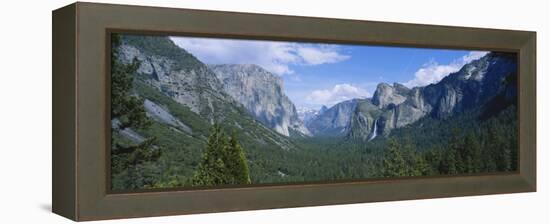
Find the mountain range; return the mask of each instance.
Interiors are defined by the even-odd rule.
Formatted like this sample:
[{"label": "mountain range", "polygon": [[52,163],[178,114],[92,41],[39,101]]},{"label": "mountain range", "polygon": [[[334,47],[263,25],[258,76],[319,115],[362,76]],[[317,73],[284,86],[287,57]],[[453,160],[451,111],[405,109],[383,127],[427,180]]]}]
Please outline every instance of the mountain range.
[{"label": "mountain range", "polygon": [[[324,107],[317,111],[302,109],[298,111],[293,103],[284,93],[284,83],[280,77],[255,64],[234,64],[206,65],[184,49],[178,48],[168,37],[149,37],[127,36],[120,50],[123,62],[128,63],[135,58],[141,61],[138,72],[144,76],[143,82],[210,122],[227,120],[230,111],[237,112],[242,110],[246,111],[246,116],[268,128],[270,138],[283,141],[284,137],[305,137],[320,136],[343,137],[365,140],[371,140],[379,136],[388,136],[393,129],[400,128],[413,123],[426,116],[441,119],[484,105],[496,98],[510,101],[515,99],[515,79],[517,67],[515,56],[507,54],[490,53],[465,65],[457,72],[450,74],[438,82],[427,86],[410,88],[398,83],[390,84],[380,83],[371,98],[354,99],[341,102],[329,108]],[[178,124],[185,125],[185,121],[171,121]],[[282,136],[274,137],[272,131]],[[241,124],[235,123],[236,128]]]},{"label": "mountain range", "polygon": [[388,135],[392,129],[403,127],[417,121],[426,116],[439,119],[443,119],[463,112],[487,105],[490,100],[504,100],[503,105],[505,106],[515,100],[516,94],[516,81],[517,69],[516,58],[508,54],[490,53],[485,56],[466,65],[457,72],[450,74],[437,83],[422,87],[415,87],[410,89],[403,85],[398,83],[391,85],[384,83],[379,84],[372,98],[360,99],[355,99],[339,103],[307,123],[307,127],[314,133],[320,135],[340,135],[367,140],[373,136]]}]

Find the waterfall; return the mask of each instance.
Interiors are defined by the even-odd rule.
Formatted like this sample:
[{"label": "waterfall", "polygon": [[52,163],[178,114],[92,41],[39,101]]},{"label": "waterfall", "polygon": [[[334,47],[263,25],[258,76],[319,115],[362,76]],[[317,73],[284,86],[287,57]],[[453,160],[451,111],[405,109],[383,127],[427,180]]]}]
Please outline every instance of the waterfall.
[{"label": "waterfall", "polygon": [[370,141],[374,139],[377,135],[377,124],[378,118],[377,118],[374,123],[373,131],[371,135],[371,136],[368,141]]}]

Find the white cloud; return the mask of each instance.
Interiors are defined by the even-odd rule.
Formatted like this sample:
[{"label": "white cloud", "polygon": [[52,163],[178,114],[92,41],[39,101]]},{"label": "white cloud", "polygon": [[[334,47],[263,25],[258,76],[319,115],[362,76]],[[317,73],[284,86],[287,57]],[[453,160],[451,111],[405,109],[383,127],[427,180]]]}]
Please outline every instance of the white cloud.
[{"label": "white cloud", "polygon": [[462,57],[455,60],[449,64],[438,64],[436,61],[432,60],[425,64],[418,70],[415,73],[415,78],[403,84],[409,87],[421,86],[425,86],[439,81],[445,77],[450,74],[458,71],[466,64],[474,60],[476,60],[486,55],[489,52],[481,51],[472,51]]},{"label": "white cloud", "polygon": [[346,60],[350,58],[350,56],[340,54],[329,47],[322,47],[318,48],[310,47],[299,47],[297,50],[298,55],[301,57],[306,64],[315,65],[329,63],[334,63]]},{"label": "white cloud", "polygon": [[350,58],[350,56],[342,55],[336,46],[325,44],[308,44],[268,41],[233,40],[225,39],[199,38],[177,37],[171,37],[175,44],[191,53],[203,62],[210,64],[256,64],[266,69],[271,72],[281,75],[295,73],[289,65],[315,65],[339,62]]},{"label": "white cloud", "polygon": [[356,98],[363,98],[370,97],[370,93],[363,89],[349,84],[336,84],[332,89],[316,90],[311,92],[306,98],[310,104],[313,104],[331,106],[342,101],[344,101]]}]

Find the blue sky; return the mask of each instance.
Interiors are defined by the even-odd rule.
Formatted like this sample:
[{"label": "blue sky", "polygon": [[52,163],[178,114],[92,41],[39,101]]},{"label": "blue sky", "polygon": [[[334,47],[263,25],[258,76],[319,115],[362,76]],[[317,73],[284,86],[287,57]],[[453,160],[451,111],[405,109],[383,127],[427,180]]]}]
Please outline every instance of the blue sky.
[{"label": "blue sky", "polygon": [[481,57],[488,52],[476,51],[393,47],[357,45],[345,45],[268,41],[204,38],[170,37],[176,44],[194,55],[200,60],[208,64],[256,64],[283,78],[285,94],[293,101],[298,108],[306,108],[317,109],[323,105],[331,106],[338,102],[355,98],[363,98],[372,96],[379,82],[390,83],[398,82],[410,87],[422,86],[437,82],[447,75],[460,69],[464,64]]}]

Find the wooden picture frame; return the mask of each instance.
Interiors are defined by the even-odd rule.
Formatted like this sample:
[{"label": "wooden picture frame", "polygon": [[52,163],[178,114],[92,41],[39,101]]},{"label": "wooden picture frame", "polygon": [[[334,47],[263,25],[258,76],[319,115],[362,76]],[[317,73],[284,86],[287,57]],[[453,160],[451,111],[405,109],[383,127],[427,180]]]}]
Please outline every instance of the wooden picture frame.
[{"label": "wooden picture frame", "polygon": [[[78,2],[54,11],[53,18],[53,212],[76,221],[138,217],[293,207],[417,199],[524,192],[536,192],[536,32],[364,21],[196,10],[86,3]],[[377,179],[360,181],[257,186],[209,189],[181,189],[161,191],[126,192],[121,193],[111,192],[108,187],[109,105],[108,63],[110,40],[110,33],[117,30],[147,34],[170,34],[175,35],[229,37],[253,39],[317,41],[321,42],[460,49],[482,49],[518,53],[519,67],[519,171],[514,173],[414,178]]]}]

